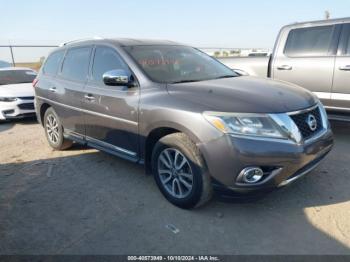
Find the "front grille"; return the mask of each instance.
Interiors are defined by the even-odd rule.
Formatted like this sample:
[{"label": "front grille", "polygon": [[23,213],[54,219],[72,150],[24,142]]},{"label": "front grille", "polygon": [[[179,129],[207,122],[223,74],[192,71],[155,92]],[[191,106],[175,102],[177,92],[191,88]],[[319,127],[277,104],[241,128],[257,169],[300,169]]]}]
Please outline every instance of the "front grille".
[{"label": "front grille", "polygon": [[18,107],[23,110],[34,110],[34,103],[22,103],[24,104],[19,104]]},{"label": "front grille", "polygon": [[28,96],[24,97],[18,97],[19,99],[24,100],[34,100],[34,96]]},{"label": "front grille", "polygon": [[[315,109],[297,114],[292,115],[290,116],[299,129],[300,132],[303,138],[306,140],[310,138],[314,135],[316,134],[323,129],[322,123],[322,119],[319,107],[316,107]],[[317,122],[317,127],[315,130],[311,130],[307,122],[310,114],[314,116]]]}]

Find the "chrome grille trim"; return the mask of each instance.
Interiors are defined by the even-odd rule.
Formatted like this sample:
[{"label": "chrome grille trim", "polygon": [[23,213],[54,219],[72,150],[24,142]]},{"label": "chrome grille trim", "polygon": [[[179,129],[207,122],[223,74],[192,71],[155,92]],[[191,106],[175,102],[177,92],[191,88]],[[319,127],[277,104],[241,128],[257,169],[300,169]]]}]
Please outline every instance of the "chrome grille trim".
[{"label": "chrome grille trim", "polygon": [[287,112],[287,115],[295,115],[305,113],[313,110],[318,107],[319,107],[319,103],[318,103],[313,106],[305,109],[289,112]]}]

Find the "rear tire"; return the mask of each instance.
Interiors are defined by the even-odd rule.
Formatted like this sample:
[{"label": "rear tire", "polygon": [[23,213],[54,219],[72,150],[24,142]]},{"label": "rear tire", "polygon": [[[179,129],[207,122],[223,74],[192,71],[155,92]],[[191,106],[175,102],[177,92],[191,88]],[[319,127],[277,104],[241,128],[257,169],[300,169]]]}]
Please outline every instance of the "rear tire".
[{"label": "rear tire", "polygon": [[44,125],[46,137],[49,144],[53,149],[58,150],[63,150],[67,149],[71,147],[73,143],[72,141],[65,138],[64,139],[63,131],[63,127],[60,120],[55,111],[52,107],[51,107],[46,110],[46,111],[44,115]]},{"label": "rear tire", "polygon": [[204,160],[195,144],[191,141],[189,137],[182,133],[174,133],[161,138],[155,145],[152,155],[152,171],[156,182],[161,192],[167,200],[178,207],[187,209],[201,206],[211,199],[212,193],[212,188],[209,174]]}]

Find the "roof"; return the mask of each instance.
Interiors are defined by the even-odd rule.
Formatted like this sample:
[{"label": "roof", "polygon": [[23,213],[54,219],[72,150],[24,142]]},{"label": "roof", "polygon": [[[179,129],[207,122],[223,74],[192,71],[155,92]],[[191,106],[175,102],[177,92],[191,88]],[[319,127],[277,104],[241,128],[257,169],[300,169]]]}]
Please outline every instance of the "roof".
[{"label": "roof", "polygon": [[4,68],[0,68],[0,71],[16,71],[27,70],[34,71],[33,69],[24,67],[2,67]]},{"label": "roof", "polygon": [[180,44],[172,41],[164,40],[144,39],[119,38],[105,38],[107,39],[102,38],[98,38],[94,37],[95,38],[87,39],[75,40],[61,44],[60,46],[79,45],[84,44],[109,42],[120,46],[135,46],[154,45],[182,45]]},{"label": "roof", "polygon": [[117,38],[113,39],[109,39],[109,40],[114,42],[121,46],[132,46],[151,45],[181,45],[178,43],[173,41],[165,40],[146,39],[138,39],[120,38]]},{"label": "roof", "polygon": [[286,27],[293,26],[301,26],[318,25],[336,24],[347,23],[349,23],[350,21],[350,17],[346,17],[344,18],[331,19],[321,20],[311,21],[301,22],[297,22],[292,24],[286,25]]}]

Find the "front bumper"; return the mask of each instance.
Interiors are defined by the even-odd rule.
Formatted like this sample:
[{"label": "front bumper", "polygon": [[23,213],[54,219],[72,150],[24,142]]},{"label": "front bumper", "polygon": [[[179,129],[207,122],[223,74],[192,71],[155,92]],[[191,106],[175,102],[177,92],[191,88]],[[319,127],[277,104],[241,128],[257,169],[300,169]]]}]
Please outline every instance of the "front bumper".
[{"label": "front bumper", "polygon": [[30,117],[35,116],[34,101],[35,100],[22,99],[18,98],[16,101],[10,102],[0,102],[0,120],[19,119],[17,118]]},{"label": "front bumper", "polygon": [[[330,151],[333,145],[333,135],[331,129],[326,129],[315,139],[307,143],[298,144],[290,141],[284,141],[255,139],[225,135],[218,139],[198,145],[205,159],[212,178],[214,189],[223,195],[242,196],[254,195],[267,192],[279,187],[285,186],[300,178],[315,168]],[[239,183],[235,180],[242,169],[254,166],[263,167],[272,171],[260,181],[254,184],[247,184]]]}]

